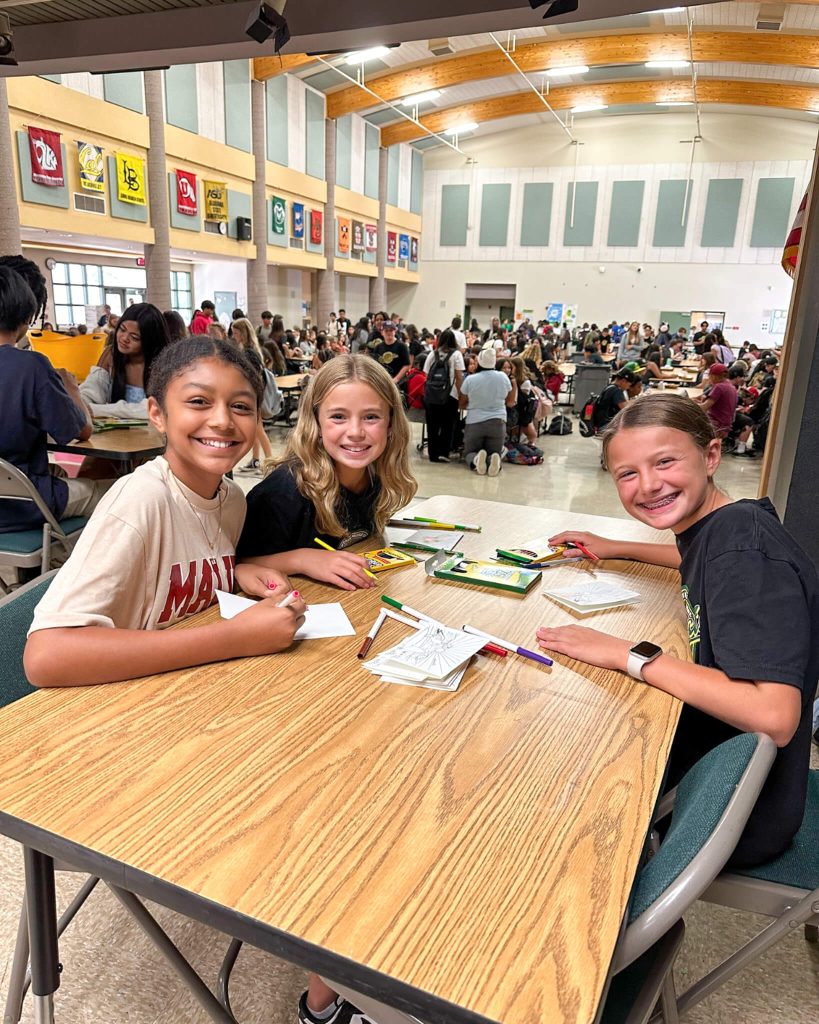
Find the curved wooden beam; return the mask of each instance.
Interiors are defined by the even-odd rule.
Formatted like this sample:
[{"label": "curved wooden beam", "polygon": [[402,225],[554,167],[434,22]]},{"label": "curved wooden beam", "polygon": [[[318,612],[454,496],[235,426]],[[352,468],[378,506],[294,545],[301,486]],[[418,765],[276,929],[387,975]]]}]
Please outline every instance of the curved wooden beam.
[{"label": "curved wooden beam", "polygon": [[[684,102],[693,100],[691,81],[678,79],[623,81],[556,88],[549,94],[549,101],[554,110],[566,110],[581,104],[601,103],[609,106],[663,102]],[[756,81],[744,79],[698,78],[697,89],[700,102],[770,107],[819,112],[819,87]],[[536,95],[528,90],[451,107],[425,116],[419,120],[431,131],[439,133],[462,122],[478,123],[530,113],[548,113]],[[381,145],[386,147],[424,137],[426,133],[407,120],[381,127]]]},{"label": "curved wooden beam", "polygon": [[[653,59],[689,59],[688,39],[685,31],[558,39],[518,45],[514,57],[523,70],[532,73],[556,67],[584,64],[591,67],[640,63]],[[701,62],[733,62],[819,68],[819,36],[765,34],[750,32],[694,31],[693,42],[694,60]],[[498,48],[436,60],[368,79],[367,84],[385,100],[394,101],[423,91],[509,75],[511,66]],[[327,95],[327,118],[336,118],[375,106],[374,98],[357,87],[351,86]]]},{"label": "curved wooden beam", "polygon": [[253,59],[253,77],[258,80],[263,81],[291,71],[298,70],[308,65],[317,63],[316,55],[298,54],[288,54],[278,56],[257,58]]}]

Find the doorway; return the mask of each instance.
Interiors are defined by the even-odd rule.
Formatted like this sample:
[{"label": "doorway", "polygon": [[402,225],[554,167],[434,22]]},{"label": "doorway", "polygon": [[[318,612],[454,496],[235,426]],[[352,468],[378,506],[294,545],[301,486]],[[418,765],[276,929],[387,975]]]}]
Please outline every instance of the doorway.
[{"label": "doorway", "polygon": [[145,289],[130,287],[115,287],[111,288],[105,287],[105,304],[109,305],[113,314],[119,316],[131,305],[137,303],[141,303],[145,301]]}]

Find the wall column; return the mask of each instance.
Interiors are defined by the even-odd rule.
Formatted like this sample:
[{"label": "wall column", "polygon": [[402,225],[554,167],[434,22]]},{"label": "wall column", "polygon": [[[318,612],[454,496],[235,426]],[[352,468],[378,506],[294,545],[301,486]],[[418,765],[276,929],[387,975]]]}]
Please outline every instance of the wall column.
[{"label": "wall column", "polygon": [[387,200],[388,150],[381,146],[379,153],[378,197],[379,201],[377,260],[377,276],[369,280],[369,310],[374,313],[380,310],[390,312],[387,308],[387,292],[385,272],[386,266],[387,242],[387,219],[386,212]]},{"label": "wall column", "polygon": [[147,160],[147,171],[151,226],[154,232],[154,245],[144,245],[147,288],[146,299],[163,311],[171,308],[169,188],[166,161],[165,136],[165,120],[163,98],[163,73],[157,69],[143,72],[146,111],[149,121],[149,148]]},{"label": "wall column", "polygon": [[0,78],[0,255],[15,255],[21,252],[21,240],[19,214],[13,163],[13,155],[17,148],[11,134],[6,83],[5,78]]},{"label": "wall column", "polygon": [[323,330],[331,313],[338,311],[337,290],[337,280],[335,270],[335,250],[336,242],[335,209],[336,153],[336,121],[328,118],[325,122],[325,175],[327,190],[324,218],[324,244],[326,263],[326,269],[317,272],[317,309],[314,321],[317,327]]},{"label": "wall column", "polygon": [[256,256],[248,262],[248,305],[247,314],[254,326],[260,323],[261,312],[269,308],[269,296],[267,250],[266,141],[265,82],[252,79],[251,84],[251,105],[252,147],[254,156],[255,178],[253,183],[252,206],[253,239],[256,247]]}]

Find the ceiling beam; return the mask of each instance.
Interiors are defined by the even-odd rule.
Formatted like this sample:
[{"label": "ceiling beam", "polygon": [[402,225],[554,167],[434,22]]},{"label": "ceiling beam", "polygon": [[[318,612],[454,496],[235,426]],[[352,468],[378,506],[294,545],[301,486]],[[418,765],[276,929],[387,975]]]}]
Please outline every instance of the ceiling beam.
[{"label": "ceiling beam", "polygon": [[295,71],[312,64],[316,64],[318,59],[316,55],[300,54],[282,54],[277,56],[255,58],[253,62],[253,77],[258,80],[263,81],[286,73]]},{"label": "ceiling beam", "polygon": [[[631,105],[662,102],[684,102],[693,100],[691,81],[687,79],[676,78],[656,81],[623,81],[554,88],[549,95],[550,105],[557,110],[567,110],[581,104]],[[738,79],[699,78],[697,86],[700,103],[757,106],[819,112],[819,87]],[[530,113],[544,113],[544,108],[538,97],[528,90],[460,105],[423,116],[420,120],[429,131],[440,133],[462,122],[484,123],[490,121]],[[427,134],[408,121],[381,127],[381,145],[387,147],[402,142],[410,142]]]},{"label": "ceiling beam", "polygon": [[[591,67],[640,63],[653,59],[689,59],[688,35],[685,30],[664,32],[557,39],[534,43],[520,43],[514,52],[515,59],[525,73],[533,73],[556,67],[583,64]],[[814,68],[819,67],[819,36],[767,34],[744,32],[701,31],[695,27],[693,42],[694,60],[700,62],[719,62],[724,61]],[[392,102],[433,88],[441,89],[469,82],[506,76],[510,72],[507,60],[500,50],[494,49],[444,58],[367,79],[368,86],[380,96]],[[348,87],[329,94],[327,98],[327,117],[334,118],[373,107],[375,103],[372,96],[355,87]]]}]

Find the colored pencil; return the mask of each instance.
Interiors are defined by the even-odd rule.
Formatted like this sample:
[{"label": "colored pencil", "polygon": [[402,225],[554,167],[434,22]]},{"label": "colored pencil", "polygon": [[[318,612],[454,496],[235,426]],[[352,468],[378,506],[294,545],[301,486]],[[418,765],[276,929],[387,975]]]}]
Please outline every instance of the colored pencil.
[{"label": "colored pencil", "polygon": [[[316,536],[314,539],[314,543],[327,550],[332,552],[337,551],[328,544]],[[365,574],[375,581],[378,582],[376,577],[369,569],[365,568],[364,569]]]},{"label": "colored pencil", "polygon": [[417,516],[413,516],[411,520],[432,526],[434,523],[436,528],[448,528],[473,532],[481,532],[483,528],[479,525],[469,524],[446,524],[436,520]]}]

